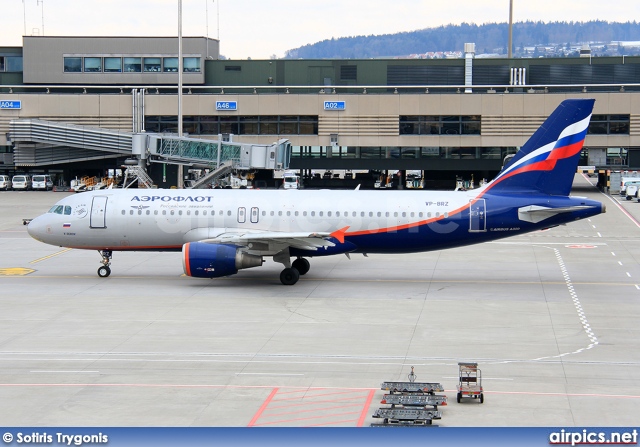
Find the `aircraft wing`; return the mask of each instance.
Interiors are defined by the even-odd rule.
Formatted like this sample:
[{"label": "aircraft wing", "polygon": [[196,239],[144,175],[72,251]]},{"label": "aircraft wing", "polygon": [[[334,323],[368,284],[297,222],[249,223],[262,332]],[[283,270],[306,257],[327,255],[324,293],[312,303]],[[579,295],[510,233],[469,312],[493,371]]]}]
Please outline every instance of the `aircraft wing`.
[{"label": "aircraft wing", "polygon": [[345,227],[332,232],[289,232],[267,231],[241,230],[229,230],[223,231],[211,237],[203,237],[198,239],[200,242],[214,244],[227,244],[245,248],[248,253],[267,255],[277,253],[287,248],[294,248],[304,250],[310,250],[314,251],[324,247],[332,247],[336,246],[336,241],[344,244],[345,233],[349,227]]},{"label": "aircraft wing", "polygon": [[336,244],[330,241],[332,234],[324,232],[321,233],[317,232],[312,233],[304,232],[245,232],[241,233],[231,232],[223,233],[213,238],[203,240],[200,242],[215,244],[229,244],[248,248],[250,252],[270,252],[279,251],[287,247],[291,247],[306,250],[316,250],[322,247],[334,247]]}]

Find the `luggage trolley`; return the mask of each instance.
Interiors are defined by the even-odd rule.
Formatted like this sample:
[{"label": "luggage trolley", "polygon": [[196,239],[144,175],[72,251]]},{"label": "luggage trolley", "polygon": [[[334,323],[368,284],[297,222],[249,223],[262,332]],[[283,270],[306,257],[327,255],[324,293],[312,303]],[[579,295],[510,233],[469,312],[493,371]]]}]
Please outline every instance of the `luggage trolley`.
[{"label": "luggage trolley", "polygon": [[462,398],[468,398],[479,399],[480,404],[484,402],[484,398],[482,384],[482,379],[481,370],[478,368],[477,363],[458,362],[459,370],[459,383],[457,389],[457,402],[460,403]]}]

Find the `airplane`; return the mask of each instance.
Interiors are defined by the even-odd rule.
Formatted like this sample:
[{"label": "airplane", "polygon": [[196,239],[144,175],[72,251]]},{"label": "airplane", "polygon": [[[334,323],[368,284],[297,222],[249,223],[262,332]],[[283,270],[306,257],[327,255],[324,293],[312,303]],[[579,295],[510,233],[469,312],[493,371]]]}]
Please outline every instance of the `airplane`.
[{"label": "airplane", "polygon": [[285,266],[279,277],[282,284],[293,285],[311,269],[308,258],[340,254],[411,253],[445,249],[496,240],[556,226],[604,213],[606,208],[601,202],[569,195],[595,101],[591,99],[567,99],[560,104],[492,181],[475,190],[453,191],[297,190],[212,189],[208,190],[115,189],[91,191],[66,197],[59,201],[46,213],[33,219],[28,226],[28,233],[39,241],[56,246],[99,251],[102,258],[98,273],[101,278],[111,275],[111,259],[114,251],[181,251],[184,274],[199,278],[216,278],[236,274],[239,270],[262,266],[268,256]]}]

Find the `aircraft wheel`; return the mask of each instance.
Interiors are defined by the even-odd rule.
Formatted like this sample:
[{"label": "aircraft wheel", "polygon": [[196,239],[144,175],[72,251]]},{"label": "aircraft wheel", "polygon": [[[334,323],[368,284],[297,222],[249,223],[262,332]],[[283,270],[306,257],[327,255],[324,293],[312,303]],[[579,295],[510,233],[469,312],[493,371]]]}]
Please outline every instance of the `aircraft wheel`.
[{"label": "aircraft wheel", "polygon": [[284,285],[294,285],[299,279],[300,273],[294,268],[286,268],[281,272],[280,277],[281,283]]},{"label": "aircraft wheel", "polygon": [[300,275],[305,275],[310,269],[310,265],[309,261],[305,258],[298,258],[292,262],[292,267],[298,271]]},{"label": "aircraft wheel", "polygon": [[99,277],[107,277],[110,275],[111,271],[110,267],[106,266],[103,266],[99,268],[97,272]]}]

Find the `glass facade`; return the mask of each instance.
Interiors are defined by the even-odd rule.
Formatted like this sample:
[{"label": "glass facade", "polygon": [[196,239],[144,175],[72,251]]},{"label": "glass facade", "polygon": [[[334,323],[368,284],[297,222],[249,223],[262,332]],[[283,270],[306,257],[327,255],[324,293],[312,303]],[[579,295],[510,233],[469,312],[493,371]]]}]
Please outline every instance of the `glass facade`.
[{"label": "glass facade", "polygon": [[[192,135],[214,135],[223,134],[246,135],[318,135],[318,116],[260,116],[256,115],[250,116],[225,115],[217,116],[204,115],[200,116],[183,116],[183,131]],[[145,130],[149,132],[160,132],[177,133],[177,116],[145,116]]]},{"label": "glass facade", "polygon": [[599,135],[597,134],[605,135],[616,134],[629,135],[630,123],[630,115],[592,115],[588,130],[588,134]]},{"label": "glass facade", "polygon": [[[96,72],[113,73],[158,73],[163,72],[167,73],[178,72],[178,57],[140,56],[92,56],[65,56],[63,59],[64,73]],[[6,67],[6,71],[22,71],[22,58],[12,57],[0,57],[0,72],[5,71],[2,67]],[[200,57],[183,57],[183,73],[201,73],[201,61]],[[19,67],[12,59],[19,59]]]},{"label": "glass facade", "polygon": [[481,131],[481,116],[473,115],[475,116],[400,116],[399,121],[400,135],[480,135]]}]

